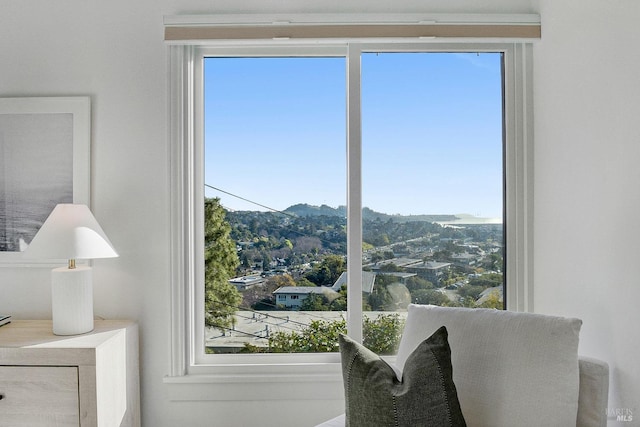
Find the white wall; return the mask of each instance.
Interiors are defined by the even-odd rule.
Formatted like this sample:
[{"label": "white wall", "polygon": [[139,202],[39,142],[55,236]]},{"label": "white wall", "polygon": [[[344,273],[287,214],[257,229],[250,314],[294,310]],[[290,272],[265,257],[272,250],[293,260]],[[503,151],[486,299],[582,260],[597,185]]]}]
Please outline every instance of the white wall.
[{"label": "white wall", "polygon": [[611,368],[610,408],[632,409],[634,413],[633,425],[640,425],[640,340],[639,323],[640,279],[638,259],[640,252],[640,224],[636,216],[640,208],[640,57],[638,46],[640,38],[640,2],[628,0],[604,1],[563,1],[543,0],[539,9],[542,19],[543,37],[534,49],[535,71],[535,304],[535,311],[583,318],[580,352],[607,360]]},{"label": "white wall", "polygon": [[[640,16],[636,0],[595,1],[503,0],[450,2],[442,0],[339,0],[304,2],[297,0],[182,0],[99,1],[95,0],[3,0],[0,6],[0,96],[90,95],[92,99],[92,196],[94,213],[118,250],[121,258],[95,261],[95,313],[103,317],[136,319],[141,326],[141,347],[143,422],[147,426],[263,426],[277,414],[288,414],[287,421],[279,420],[272,425],[305,426],[322,419],[325,404],[330,413],[340,410],[340,401],[170,403],[162,377],[168,372],[169,318],[168,150],[166,138],[166,63],[161,16],[183,13],[366,12],[425,12],[542,13],[544,39],[535,47],[536,164],[535,299],[536,311],[583,317],[582,351],[611,362],[613,377],[612,406],[639,409],[640,375],[635,359],[639,358],[638,335],[632,328],[640,319],[632,304],[640,299],[640,289],[634,263],[640,240],[640,229],[632,214],[640,208],[638,161],[640,157],[640,95],[637,82],[640,60],[633,39],[639,35],[634,17]],[[49,269],[5,268],[0,268],[0,311],[21,318],[50,318]]]}]

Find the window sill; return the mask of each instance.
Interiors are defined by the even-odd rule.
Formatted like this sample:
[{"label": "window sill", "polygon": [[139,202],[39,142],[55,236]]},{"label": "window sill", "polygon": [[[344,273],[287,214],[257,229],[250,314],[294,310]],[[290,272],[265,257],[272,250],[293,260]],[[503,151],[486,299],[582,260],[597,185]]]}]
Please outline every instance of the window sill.
[{"label": "window sill", "polygon": [[304,366],[290,365],[290,372],[277,372],[282,369],[273,370],[270,366],[261,366],[263,373],[251,372],[255,369],[245,370],[235,367],[228,372],[212,373],[201,373],[172,377],[165,377],[163,381],[167,386],[169,399],[173,401],[232,401],[273,400],[309,400],[314,399],[327,400],[342,399],[342,376],[340,364],[328,364],[322,367],[309,367],[308,371],[304,373]]},{"label": "window sill", "polygon": [[[190,374],[164,377],[163,381],[167,386],[170,401],[229,401],[282,400],[343,400],[343,383],[341,363],[299,363],[297,364],[265,365],[223,365],[193,366]],[[383,358],[389,363],[395,362],[395,356]]]}]

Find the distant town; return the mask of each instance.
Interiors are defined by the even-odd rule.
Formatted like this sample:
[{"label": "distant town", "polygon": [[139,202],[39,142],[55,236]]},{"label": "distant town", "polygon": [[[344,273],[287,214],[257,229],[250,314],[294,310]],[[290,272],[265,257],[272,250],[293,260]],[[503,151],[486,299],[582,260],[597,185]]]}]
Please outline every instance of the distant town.
[{"label": "distant town", "polygon": [[[275,334],[295,334],[319,318],[327,322],[344,320],[347,302],[346,249],[346,220],[344,207],[335,208],[300,204],[281,212],[235,211],[226,212],[226,219],[231,227],[230,237],[235,243],[240,265],[235,276],[228,281],[243,296],[231,328],[209,328],[206,339],[208,347],[220,349],[242,346],[265,347]],[[365,208],[363,212],[363,244],[362,301],[365,315],[373,319],[388,314],[403,318],[408,304],[413,303],[503,309],[504,232],[502,223],[469,216],[441,215],[422,215],[406,216],[382,214]]]}]

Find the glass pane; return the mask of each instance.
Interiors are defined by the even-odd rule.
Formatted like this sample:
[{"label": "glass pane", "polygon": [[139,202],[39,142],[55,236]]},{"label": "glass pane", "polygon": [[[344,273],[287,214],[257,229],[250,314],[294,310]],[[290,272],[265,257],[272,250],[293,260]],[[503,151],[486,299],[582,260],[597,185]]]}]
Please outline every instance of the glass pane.
[{"label": "glass pane", "polygon": [[413,303],[453,306],[503,308],[503,134],[502,55],[497,53],[369,53],[362,56],[363,192],[363,272],[364,336],[365,345],[378,353],[393,353],[400,336],[407,305]]},{"label": "glass pane", "polygon": [[316,352],[337,350],[337,333],[344,330],[345,309],[344,296],[334,286],[346,268],[346,169],[345,146],[346,75],[344,58],[262,58],[207,58],[204,65],[205,141],[205,343],[208,353],[252,352]]}]

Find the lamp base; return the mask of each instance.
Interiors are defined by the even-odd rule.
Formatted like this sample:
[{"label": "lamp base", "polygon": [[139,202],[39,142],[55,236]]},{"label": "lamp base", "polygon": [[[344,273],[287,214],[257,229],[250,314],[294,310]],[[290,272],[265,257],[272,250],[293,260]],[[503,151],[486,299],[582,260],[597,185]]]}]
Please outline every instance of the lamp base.
[{"label": "lamp base", "polygon": [[83,266],[73,269],[63,267],[52,270],[52,304],[53,334],[58,335],[76,335],[92,331],[94,327],[93,316],[92,268],[87,266]]}]

